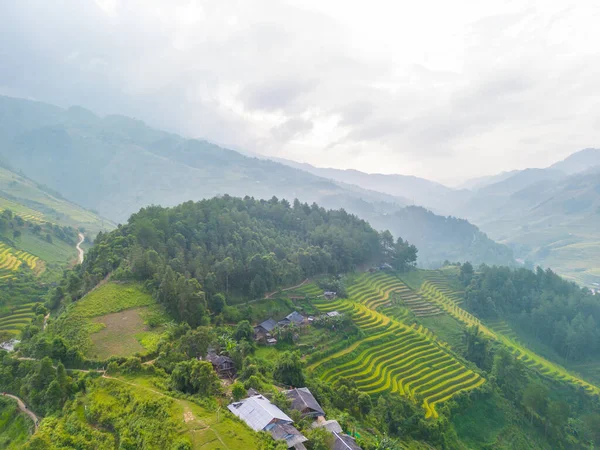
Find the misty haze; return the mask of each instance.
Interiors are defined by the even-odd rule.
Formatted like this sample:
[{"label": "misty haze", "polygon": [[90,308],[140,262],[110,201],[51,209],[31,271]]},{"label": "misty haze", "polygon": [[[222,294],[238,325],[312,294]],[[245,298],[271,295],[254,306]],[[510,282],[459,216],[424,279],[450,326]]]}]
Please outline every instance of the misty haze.
[{"label": "misty haze", "polygon": [[590,1],[394,2],[183,0],[22,0],[0,4],[0,392],[0,449],[334,450],[525,449],[591,449],[600,444],[600,55],[600,5]]}]

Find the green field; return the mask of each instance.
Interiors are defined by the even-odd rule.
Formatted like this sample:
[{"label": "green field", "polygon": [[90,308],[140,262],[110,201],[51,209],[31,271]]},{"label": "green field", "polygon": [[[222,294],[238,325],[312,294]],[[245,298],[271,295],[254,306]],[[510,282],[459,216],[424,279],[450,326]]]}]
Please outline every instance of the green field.
[{"label": "green field", "polygon": [[32,321],[35,316],[33,309],[35,303],[32,303],[6,308],[4,312],[0,313],[0,333],[3,332],[13,335],[17,337],[23,328],[32,322]]},{"label": "green field", "polygon": [[125,284],[109,282],[96,289],[77,302],[69,306],[65,314],[51,325],[51,330],[60,335],[91,358],[98,359],[105,359],[111,356],[127,356],[137,353],[146,353],[155,349],[157,338],[164,329],[160,326],[153,328],[147,325],[148,316],[157,314],[166,322],[166,317],[153,298],[138,284]]},{"label": "green field", "polygon": [[[310,365],[309,369],[325,380],[331,382],[341,378],[351,379],[361,391],[375,395],[386,392],[395,392],[408,397],[422,404],[428,417],[437,417],[435,406],[448,400],[460,392],[471,390],[486,382],[480,375],[471,371],[451,353],[447,349],[447,344],[439,339],[429,330],[421,326],[411,326],[399,320],[390,318],[384,311],[392,307],[394,293],[400,294],[409,292],[408,287],[393,275],[380,272],[361,275],[348,289],[351,300],[316,301],[315,305],[323,311],[338,311],[350,315],[367,337],[340,351]],[[384,313],[378,312],[379,307]]]}]

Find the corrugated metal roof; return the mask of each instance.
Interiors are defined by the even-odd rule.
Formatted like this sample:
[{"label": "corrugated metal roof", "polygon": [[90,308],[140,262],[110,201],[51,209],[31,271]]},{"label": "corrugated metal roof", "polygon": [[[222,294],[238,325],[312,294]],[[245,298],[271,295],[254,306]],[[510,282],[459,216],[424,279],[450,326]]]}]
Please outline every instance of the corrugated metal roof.
[{"label": "corrugated metal roof", "polygon": [[291,322],[297,323],[301,323],[304,322],[305,319],[299,312],[295,311],[294,312],[286,316],[286,320],[287,319]]},{"label": "corrugated metal roof", "polygon": [[277,322],[273,319],[271,318],[267,320],[258,325],[258,326],[263,328],[264,329],[268,332],[272,331],[277,325]]},{"label": "corrugated metal roof", "polygon": [[292,408],[301,412],[308,408],[309,409],[321,415],[325,415],[323,410],[313,395],[308,388],[304,387],[290,390],[286,392],[286,396],[292,401]]},{"label": "corrugated metal roof", "polygon": [[288,423],[293,423],[292,419],[280,410],[277,406],[273,405],[270,401],[261,395],[257,395],[229,405],[228,408],[232,413],[244,421],[255,431],[261,431],[275,419],[281,421]]},{"label": "corrugated metal roof", "polygon": [[333,450],[362,450],[362,448],[357,445],[353,437],[335,432],[333,434],[335,438],[334,444],[333,446]]}]

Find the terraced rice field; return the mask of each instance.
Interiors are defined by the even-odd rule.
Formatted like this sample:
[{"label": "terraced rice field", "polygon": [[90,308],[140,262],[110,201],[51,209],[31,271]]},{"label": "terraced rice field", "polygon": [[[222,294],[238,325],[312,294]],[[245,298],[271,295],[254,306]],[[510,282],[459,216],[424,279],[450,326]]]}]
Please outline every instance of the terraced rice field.
[{"label": "terraced rice field", "polygon": [[362,274],[348,290],[351,300],[320,301],[314,302],[316,307],[325,312],[335,310],[350,315],[358,327],[366,333],[366,338],[339,352],[329,356],[309,367],[325,380],[332,381],[341,378],[351,379],[361,391],[374,395],[386,392],[395,392],[421,403],[426,412],[426,417],[437,417],[435,406],[448,400],[460,392],[474,389],[485,382],[480,375],[470,370],[457,360],[431,332],[422,326],[410,326],[383,313],[391,307],[391,297],[397,293],[406,292],[406,286],[401,280],[387,273]]},{"label": "terraced rice field", "polygon": [[426,300],[407,286],[403,284],[397,288],[396,292],[402,301],[413,313],[417,317],[428,317],[443,314],[443,311],[433,304]]},{"label": "terraced rice field", "polygon": [[506,334],[507,329],[502,327],[501,323],[496,323],[496,328],[486,326],[479,319],[460,307],[455,299],[460,293],[455,293],[451,298],[441,289],[448,289],[448,285],[444,283],[439,288],[433,278],[429,278],[421,287],[421,295],[426,299],[437,305],[453,317],[468,326],[478,326],[480,331],[492,339],[504,344],[509,351],[528,366],[543,375],[559,381],[574,384],[584,389],[591,394],[600,396],[600,388],[575,376],[561,366],[542,357],[521,344],[515,338],[511,331]]},{"label": "terraced rice field", "polygon": [[[6,204],[9,208],[15,215],[20,216],[23,220],[34,223],[39,223],[39,224],[47,222],[44,215],[40,212],[27,208],[19,204],[2,199],[2,203]],[[0,207],[0,214],[5,208]]]},{"label": "terraced rice field", "polygon": [[33,320],[34,316],[33,307],[36,303],[30,303],[28,304],[20,305],[13,308],[10,312],[0,315],[0,331],[8,332],[16,336],[20,334],[21,330]]},{"label": "terraced rice field", "polygon": [[24,262],[30,269],[34,270],[37,266],[39,258],[24,251],[19,251],[0,242],[0,281],[14,278],[14,272],[18,270]]},{"label": "terraced rice field", "polygon": [[295,289],[293,291],[289,291],[293,293],[293,294],[297,294],[306,295],[310,297],[317,297],[322,295],[323,293],[322,289],[319,288],[316,284],[310,283]]},{"label": "terraced rice field", "polygon": [[427,271],[427,279],[433,283],[438,289],[441,292],[447,297],[455,302],[459,306],[463,304],[464,300],[464,290],[459,290],[451,286],[451,282],[448,277],[444,274],[442,270],[434,270],[430,271]]}]

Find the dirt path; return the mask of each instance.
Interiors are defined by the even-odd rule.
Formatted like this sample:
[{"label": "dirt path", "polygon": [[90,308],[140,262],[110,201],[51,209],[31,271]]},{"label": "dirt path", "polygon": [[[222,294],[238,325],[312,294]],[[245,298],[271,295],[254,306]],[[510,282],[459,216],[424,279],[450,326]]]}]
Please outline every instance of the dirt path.
[{"label": "dirt path", "polygon": [[8,397],[13,399],[17,401],[18,407],[20,411],[26,414],[32,419],[34,423],[35,429],[37,432],[39,422],[40,420],[38,416],[29,409],[23,401],[19,398],[13,395],[9,394],[4,394],[5,397]]},{"label": "dirt path", "polygon": [[47,322],[50,316],[50,312],[48,312],[48,314],[44,317],[43,326],[43,330],[45,330],[47,326]]},{"label": "dirt path", "polygon": [[81,247],[81,244],[85,241],[85,237],[83,233],[79,233],[79,239],[80,239],[76,246],[78,253],[78,263],[82,265],[84,258],[84,251]]},{"label": "dirt path", "polygon": [[[309,279],[308,278],[299,284],[295,286],[290,287],[283,289],[281,289],[281,292],[283,292],[291,290],[296,289],[303,286],[308,283],[309,283]],[[279,290],[266,294],[264,298],[265,299],[269,299],[280,291]]]}]

